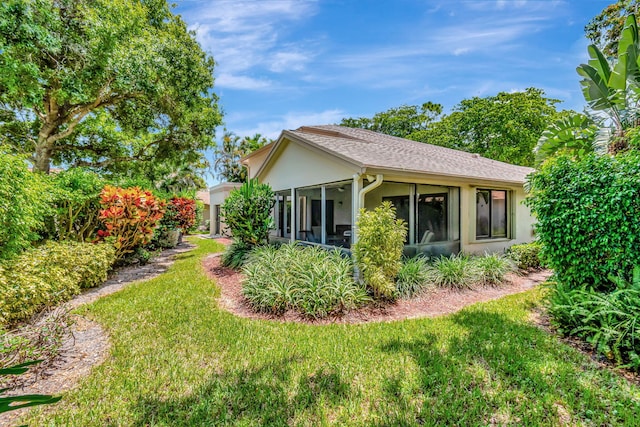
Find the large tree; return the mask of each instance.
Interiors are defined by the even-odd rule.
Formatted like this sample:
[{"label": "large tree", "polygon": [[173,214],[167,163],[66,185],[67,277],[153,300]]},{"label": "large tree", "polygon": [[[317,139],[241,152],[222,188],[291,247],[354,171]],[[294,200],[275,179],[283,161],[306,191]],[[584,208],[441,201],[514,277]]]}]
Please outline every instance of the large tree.
[{"label": "large tree", "polygon": [[419,106],[415,106],[403,105],[397,108],[392,108],[386,111],[374,114],[371,118],[364,117],[354,118],[344,118],[339,125],[355,128],[362,128],[389,135],[404,138],[409,138],[417,132],[425,130],[442,112],[442,105],[428,102],[427,102]]},{"label": "large tree", "polygon": [[124,161],[165,161],[198,157],[198,152],[214,144],[214,130],[221,120],[216,97],[212,93],[214,60],[204,53],[180,17],[173,14],[165,0],[4,0],[0,5],[0,141],[30,155],[35,169],[48,172],[51,162],[107,168]]},{"label": "large tree", "polygon": [[640,10],[640,3],[636,0],[620,0],[615,3],[607,6],[585,26],[586,37],[606,55],[610,57],[615,57],[618,53],[618,43],[627,17],[632,14],[637,14]]},{"label": "large tree", "polygon": [[413,134],[410,139],[479,154],[485,157],[518,165],[531,166],[535,163],[533,150],[542,132],[550,122],[558,118],[555,105],[560,101],[545,97],[543,89],[529,88],[522,92],[500,93],[494,96],[479,97],[463,100],[455,107],[453,112],[434,123],[427,130]]},{"label": "large tree", "polygon": [[258,133],[250,137],[249,136],[242,138],[225,129],[223,137],[220,143],[214,153],[215,158],[214,163],[214,169],[217,174],[218,178],[225,180],[227,182],[245,182],[247,179],[247,173],[246,168],[242,166],[240,162],[241,158],[262,147],[272,142]]}]

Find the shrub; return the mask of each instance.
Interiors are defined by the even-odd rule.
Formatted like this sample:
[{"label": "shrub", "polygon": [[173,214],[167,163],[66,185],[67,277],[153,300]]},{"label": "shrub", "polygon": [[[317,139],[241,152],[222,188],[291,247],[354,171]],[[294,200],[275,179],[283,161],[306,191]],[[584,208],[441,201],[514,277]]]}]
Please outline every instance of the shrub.
[{"label": "shrub", "polygon": [[115,259],[115,250],[111,245],[70,242],[48,242],[47,244],[28,250],[11,260],[5,262],[0,272],[0,325],[25,319],[42,309],[67,300],[80,292],[81,288],[97,286],[104,281]]},{"label": "shrub", "polygon": [[100,194],[106,184],[105,180],[93,172],[79,168],[72,168],[53,175],[54,207],[54,214],[48,225],[49,236],[59,241],[74,240],[81,242],[93,240],[97,231],[102,226],[99,218],[100,208]]},{"label": "shrub", "polygon": [[50,184],[45,176],[30,172],[24,158],[5,153],[0,147],[0,259],[6,259],[16,255],[28,247],[35,241],[39,239],[39,233],[44,227],[44,219],[50,211]]},{"label": "shrub", "polygon": [[361,272],[365,283],[373,291],[374,297],[393,298],[396,289],[394,281],[402,265],[401,260],[407,229],[404,221],[396,218],[395,209],[390,202],[386,201],[382,205],[371,211],[361,210],[357,222],[358,240],[352,248],[357,265]]},{"label": "shrub", "polygon": [[221,265],[227,267],[236,269],[242,267],[246,263],[249,254],[251,250],[251,247],[241,241],[236,240],[232,244],[227,247],[225,251],[221,256]]},{"label": "shrub", "polygon": [[270,186],[266,184],[259,184],[257,180],[251,179],[246,182],[239,188],[231,191],[229,196],[221,207],[221,213],[234,238],[249,246],[255,246],[267,242],[269,230],[273,227],[273,219],[271,215],[271,210],[275,202],[275,196]]},{"label": "shrub", "polygon": [[175,219],[177,226],[181,231],[182,233],[186,234],[190,228],[194,226],[196,222],[196,209],[197,211],[196,200],[184,197],[174,197],[170,200],[170,204],[174,207],[176,212]]},{"label": "shrub", "polygon": [[509,258],[496,254],[485,254],[484,256],[472,258],[473,269],[477,274],[476,283],[483,285],[498,285],[503,283],[505,274],[514,270],[516,265]]},{"label": "shrub", "polygon": [[542,263],[540,259],[541,244],[538,241],[529,243],[512,245],[506,252],[508,257],[514,261],[519,269],[525,270],[542,268]]},{"label": "shrub", "polygon": [[480,276],[480,271],[477,265],[468,255],[461,254],[459,255],[451,255],[450,257],[442,256],[434,260],[431,266],[432,273],[431,277],[434,284],[441,287],[462,288],[472,289],[478,284]]},{"label": "shrub", "polygon": [[409,298],[421,292],[426,288],[431,285],[431,273],[427,259],[422,257],[414,257],[403,262],[396,278],[396,295],[400,298]]},{"label": "shrub", "polygon": [[632,150],[616,156],[586,156],[581,161],[564,156],[549,160],[529,178],[531,190],[527,202],[538,221],[536,228],[538,238],[542,245],[542,258],[556,274],[556,280],[571,287],[578,288],[585,286],[604,291],[611,291],[615,285],[607,278],[628,275],[624,278],[630,281],[629,275],[640,256],[640,201],[640,153]]},{"label": "shrub", "polygon": [[360,306],[370,300],[366,290],[355,282],[352,276],[353,266],[351,260],[342,256],[338,250],[330,252],[317,247],[301,247],[290,243],[278,248],[267,246],[257,248],[252,251],[249,261],[243,269],[247,279],[243,282],[243,294],[254,308],[260,311],[272,313],[281,313],[292,308],[307,317],[318,318]]},{"label": "shrub", "polygon": [[555,325],[559,328],[560,332],[581,337],[591,344],[597,351],[618,364],[640,372],[640,331],[637,324],[640,311],[640,266],[634,269],[632,282],[612,277],[611,280],[617,283],[617,289],[608,293],[599,292],[591,288],[571,288],[562,284],[555,286],[549,294],[549,312]]},{"label": "shrub", "polygon": [[144,191],[136,187],[125,189],[110,186],[106,186],[101,193],[100,203],[103,208],[100,212],[100,218],[105,226],[105,230],[99,230],[98,234],[101,239],[109,238],[116,250],[116,261],[128,253],[134,252],[137,247],[148,244],[152,239],[154,231],[164,212],[164,203],[158,200],[148,191]]}]

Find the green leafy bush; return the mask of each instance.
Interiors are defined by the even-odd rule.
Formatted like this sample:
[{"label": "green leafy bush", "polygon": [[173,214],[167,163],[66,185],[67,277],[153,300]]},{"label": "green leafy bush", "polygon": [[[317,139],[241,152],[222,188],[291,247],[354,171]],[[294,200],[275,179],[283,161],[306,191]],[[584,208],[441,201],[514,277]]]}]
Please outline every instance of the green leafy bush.
[{"label": "green leafy bush", "polygon": [[362,274],[364,282],[372,291],[375,298],[393,298],[396,290],[394,279],[397,275],[402,265],[401,259],[407,230],[405,222],[400,219],[396,219],[395,209],[391,203],[386,201],[372,211],[361,210],[357,221],[358,239],[352,249],[358,267]]},{"label": "green leafy bush", "polygon": [[542,268],[542,263],[540,258],[540,254],[542,247],[539,241],[529,243],[512,245],[506,252],[508,257],[514,261],[519,269],[525,270]]},{"label": "green leafy bush", "polygon": [[597,351],[618,364],[640,372],[640,330],[638,326],[638,313],[640,313],[640,267],[635,267],[632,282],[616,278],[611,278],[617,285],[617,289],[611,292],[600,292],[588,287],[574,288],[561,284],[554,286],[549,295],[549,312],[555,325],[563,333],[580,337],[590,343]]},{"label": "green leafy bush", "polygon": [[50,211],[50,185],[46,176],[30,172],[24,158],[5,153],[0,146],[0,259],[6,259],[16,255],[28,247],[35,241],[39,239],[39,233],[44,227],[44,219]]},{"label": "green leafy bush", "polygon": [[414,257],[403,262],[401,267],[396,277],[396,295],[400,298],[409,298],[423,291],[432,284],[431,269],[430,271],[428,260],[422,257]]},{"label": "green leafy bush", "polygon": [[640,196],[640,153],[632,150],[616,156],[588,156],[579,161],[566,156],[561,156],[545,162],[541,168],[529,178],[530,192],[527,202],[538,221],[536,228],[538,238],[542,245],[542,255],[547,265],[555,271],[557,281],[572,288],[591,287],[597,290],[610,291],[616,286],[607,278],[621,276],[630,281],[629,275],[640,256]]},{"label": "green leafy bush", "polygon": [[72,168],[56,174],[52,177],[54,200],[54,215],[48,223],[49,236],[59,241],[74,240],[81,242],[92,241],[101,225],[99,218],[100,206],[100,193],[107,183],[104,179],[94,172],[78,168]]},{"label": "green leafy bush", "polygon": [[85,288],[97,286],[106,280],[109,271],[115,259],[115,250],[111,245],[70,242],[49,242],[44,245],[24,252],[15,258],[5,262],[0,270],[0,325],[26,319],[43,308],[52,306],[69,299]]},{"label": "green leafy bush", "polygon": [[370,301],[367,291],[352,279],[353,265],[350,259],[343,257],[339,251],[330,252],[317,247],[301,247],[294,244],[286,244],[278,248],[267,246],[257,248],[252,251],[249,262],[245,266],[243,270],[247,277],[242,286],[244,295],[252,306],[259,311],[273,313],[282,313],[288,310],[295,310],[308,317],[318,318],[358,307]]},{"label": "green leafy bush", "polygon": [[275,202],[275,196],[270,186],[266,184],[260,184],[256,179],[250,179],[240,187],[231,191],[221,208],[221,214],[226,224],[231,231],[233,238],[242,242],[248,246],[255,246],[267,242],[269,230],[274,227],[271,212]]}]

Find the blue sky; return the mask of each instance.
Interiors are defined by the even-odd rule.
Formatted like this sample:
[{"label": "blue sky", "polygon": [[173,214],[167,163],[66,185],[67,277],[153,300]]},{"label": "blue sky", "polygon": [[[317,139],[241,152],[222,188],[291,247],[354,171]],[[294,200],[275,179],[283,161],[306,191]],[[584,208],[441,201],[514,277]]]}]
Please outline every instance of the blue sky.
[{"label": "blue sky", "polygon": [[307,125],[337,123],[344,117],[368,116],[404,104],[412,105],[430,101],[443,104],[446,113],[462,99],[536,87],[544,89],[548,96],[562,100],[561,108],[582,110],[584,104],[575,67],[587,59],[584,25],[612,1],[588,0],[471,0],[467,1],[405,0],[352,1],[344,0],[177,0],[174,12],[181,14],[204,48],[216,61],[216,89],[225,117],[225,127],[241,136],[259,133],[271,138],[277,137],[281,130]]}]

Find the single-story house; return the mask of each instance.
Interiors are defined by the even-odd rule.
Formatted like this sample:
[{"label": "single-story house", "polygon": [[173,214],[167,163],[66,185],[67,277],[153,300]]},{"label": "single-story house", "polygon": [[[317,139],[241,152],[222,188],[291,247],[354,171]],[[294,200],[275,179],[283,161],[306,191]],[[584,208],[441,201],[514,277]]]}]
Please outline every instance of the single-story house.
[{"label": "single-story house", "polygon": [[200,227],[205,226],[210,219],[211,215],[210,210],[211,212],[210,205],[210,194],[208,190],[205,190],[196,192],[196,199],[202,202],[203,206],[202,217],[201,222],[199,225]]},{"label": "single-story house", "polygon": [[[478,155],[390,136],[366,130],[330,125],[301,127],[295,130],[285,130],[275,142],[245,157],[242,161],[247,168],[249,176],[270,185],[276,193],[272,239],[284,241],[304,241],[309,243],[349,248],[359,237],[355,224],[360,208],[373,209],[385,201],[393,202],[398,217],[405,220],[409,228],[404,248],[407,255],[421,253],[432,255],[456,253],[460,251],[475,253],[501,251],[515,243],[530,242],[533,238],[533,219],[527,207],[522,202],[526,196],[523,187],[526,176],[534,170],[485,158]],[[211,194],[212,206],[214,198],[214,187]],[[219,229],[214,228],[212,219],[212,233]]]}]

